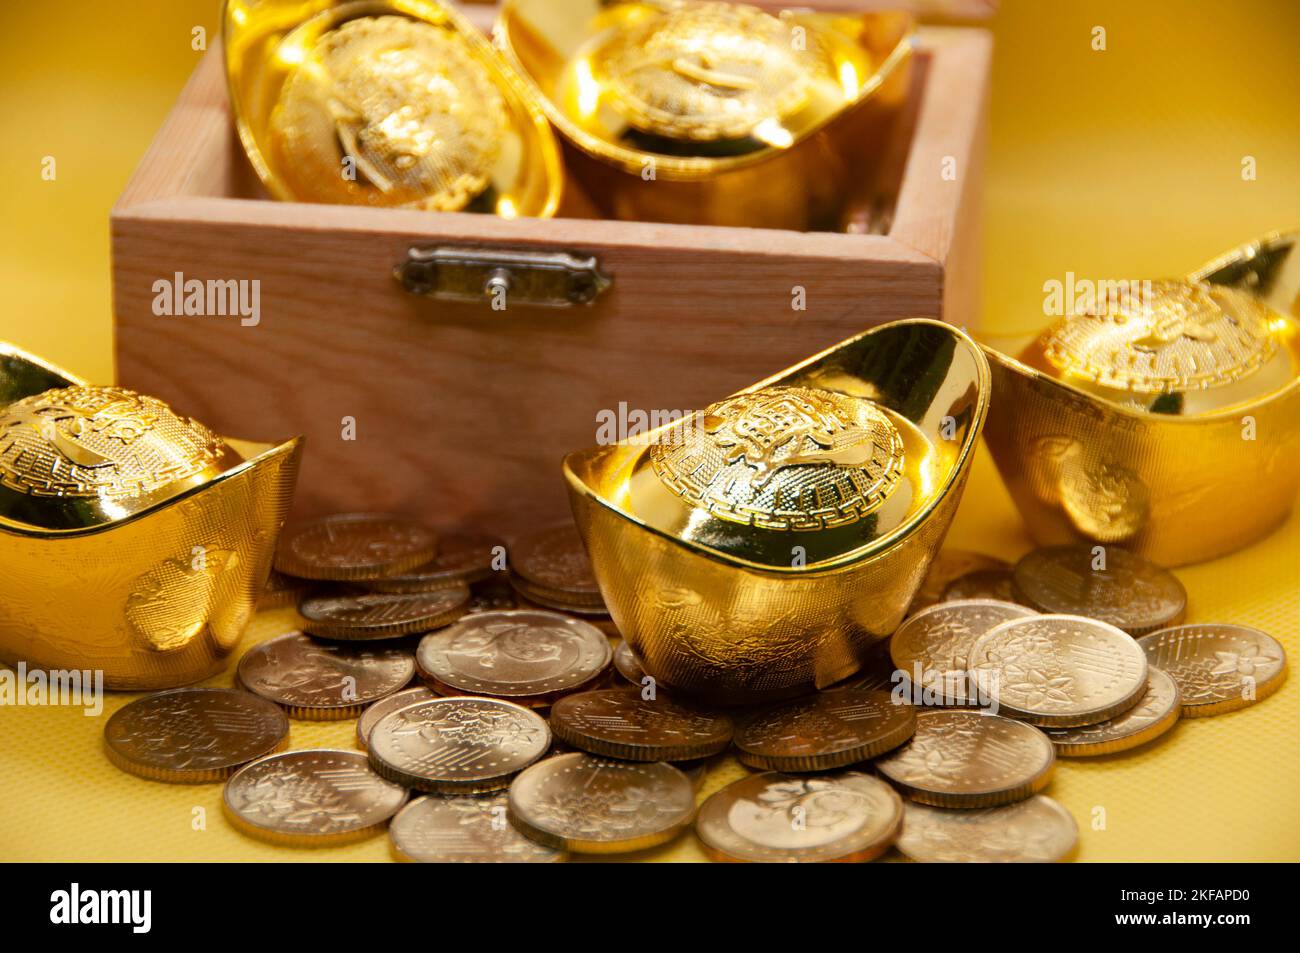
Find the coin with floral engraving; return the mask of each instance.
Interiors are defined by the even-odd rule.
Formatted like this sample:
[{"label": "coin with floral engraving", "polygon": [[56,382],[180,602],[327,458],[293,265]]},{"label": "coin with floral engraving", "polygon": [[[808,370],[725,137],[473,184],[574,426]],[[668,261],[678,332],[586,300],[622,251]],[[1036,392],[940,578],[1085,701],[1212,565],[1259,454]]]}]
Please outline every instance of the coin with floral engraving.
[{"label": "coin with floral engraving", "polygon": [[341,581],[370,579],[411,570],[432,560],[438,553],[438,538],[431,530],[415,522],[380,514],[345,514],[327,517],[287,528],[281,536],[275,558],[275,568],[288,575],[308,579]]},{"label": "coin with floral engraving", "polygon": [[733,731],[732,719],[728,715],[689,708],[658,695],[652,700],[644,698],[639,690],[619,688],[584,692],[565,696],[554,703],[550,716],[550,725],[555,736],[570,745],[597,755],[635,761],[671,761],[704,758],[719,753],[729,745]]},{"label": "coin with floral engraving", "polygon": [[381,718],[368,735],[368,751],[372,767],[381,775],[403,786],[431,793],[471,794],[505,789],[513,776],[543,756],[551,745],[551,734],[545,720],[527,708],[498,699],[465,697],[440,697],[408,705]]},{"label": "coin with floral engraving", "polygon": [[240,660],[237,672],[238,682],[250,692],[283,706],[291,717],[312,720],[335,720],[359,716],[366,706],[405,687],[415,674],[415,663],[410,650],[390,645],[347,644],[319,641],[297,631],[253,646]]},{"label": "coin with floral engraving", "polygon": [[928,691],[927,700],[931,697],[936,705],[964,705],[972,703],[973,695],[968,677],[968,654],[975,642],[994,626],[1011,619],[1035,615],[1033,610],[1005,601],[981,599],[943,602],[922,610],[907,618],[890,639],[889,649],[893,667],[902,673],[914,687]]},{"label": "coin with floral engraving", "polygon": [[1114,626],[1095,619],[1069,615],[1036,615],[1000,623],[975,642],[969,653],[969,670],[979,698],[997,701],[999,713],[1045,727],[1072,727],[1094,724],[1113,718],[1135,706],[1146,688],[1148,665],[1144,651],[1131,636]]},{"label": "coin with floral engraving", "polygon": [[1263,632],[1246,626],[1216,623],[1175,626],[1140,638],[1139,643],[1152,665],[1168,673],[1178,685],[1181,695],[1181,715],[1186,718],[1210,716],[1248,707],[1276,692],[1287,679],[1288,663],[1285,651],[1277,640]]},{"label": "coin with floral engraving", "polygon": [[108,759],[121,770],[149,779],[177,783],[205,783],[225,780],[241,765],[281,749],[288,741],[289,723],[284,711],[273,703],[244,691],[213,688],[183,688],[147,695],[124,706],[110,717],[103,732]]},{"label": "coin with floral engraving", "polygon": [[611,662],[612,654],[607,635],[586,622],[550,611],[534,610],[496,611],[468,616],[453,626],[422,638],[416,653],[421,675],[443,694],[471,694],[512,699],[528,705],[543,705],[598,678]]},{"label": "coin with floral engraving", "polygon": [[365,593],[357,595],[327,595],[311,597],[300,603],[299,612],[306,621],[305,630],[313,636],[343,641],[383,639],[445,627],[464,615],[470,599],[469,588],[463,581],[435,591],[410,594]]},{"label": "coin with floral engraving", "polygon": [[1072,728],[1045,728],[1044,732],[1052,742],[1059,756],[1078,757],[1101,755],[1131,749],[1159,737],[1171,729],[1180,718],[1181,695],[1177,684],[1171,676],[1159,669],[1149,665],[1147,688],[1137,705],[1117,717],[1097,724]]},{"label": "coin with floral engraving", "polygon": [[963,576],[976,572],[989,570],[1010,572],[1011,564],[992,556],[962,549],[944,548],[933,559],[908,611],[914,613],[942,601],[944,592],[953,581]]},{"label": "coin with floral engraving", "polygon": [[1046,613],[1087,616],[1113,625],[1136,637],[1178,623],[1186,612],[1187,592],[1174,574],[1137,555],[1115,546],[1065,545],[1034,550],[1022,558],[1012,570],[1017,600]]},{"label": "coin with floral engraving", "polygon": [[592,854],[621,853],[649,848],[670,841],[691,824],[695,809],[694,786],[680,769],[663,762],[640,763],[599,759],[580,752],[548,758],[523,771],[510,786],[508,803],[511,822],[529,838],[552,848]]},{"label": "coin with floral engraving", "polygon": [[896,703],[888,693],[847,689],[823,693],[764,708],[740,721],[735,730],[734,742],[741,762],[753,767],[792,772],[829,770],[874,758],[905,743],[915,731],[916,717],[914,706]]},{"label": "coin with floral engraving", "polygon": [[905,802],[903,831],[897,842],[898,850],[914,861],[948,863],[1045,863],[1064,861],[1072,855],[1078,838],[1077,824],[1071,814],[1057,802],[1042,794],[1006,806],[969,810],[934,807],[909,800]]},{"label": "coin with floral engraving", "polygon": [[385,824],[406,802],[409,794],[403,787],[383,779],[370,768],[364,754],[352,751],[316,749],[273,754],[244,766],[226,782],[222,798],[228,819],[242,832],[269,841],[303,847],[329,846],[364,839],[381,832]]},{"label": "coin with floral engraving", "polygon": [[904,805],[898,795],[890,786],[867,774],[851,771],[824,775],[795,776],[769,772],[740,779],[712,795],[701,808],[694,827],[706,851],[714,860],[741,862],[865,862],[881,856],[901,833]]},{"label": "coin with floral engraving", "polygon": [[908,743],[874,762],[877,770],[911,799],[937,806],[968,808],[996,806],[1022,800],[1043,789],[1050,782],[1055,766],[1055,751],[1046,734],[1031,725],[982,711],[929,711],[918,712],[916,732]]},{"label": "coin with floral engraving", "polygon": [[1015,603],[1016,599],[1011,570],[998,568],[972,571],[955,579],[942,591],[941,603],[959,600],[996,600]]},{"label": "coin with floral engraving", "polygon": [[422,686],[402,690],[387,696],[369,705],[358,717],[356,729],[358,747],[365,751],[368,747],[369,734],[383,717],[408,705],[423,701],[428,701],[438,696],[428,688]]},{"label": "coin with floral engraving", "polygon": [[568,860],[565,852],[546,847],[523,836],[508,820],[507,795],[501,792],[496,794],[452,797],[429,796],[417,798],[405,806],[389,824],[389,834],[394,855],[399,861],[430,863],[553,863]]},{"label": "coin with floral engraving", "polygon": [[505,543],[499,537],[478,533],[458,533],[440,536],[437,557],[430,562],[406,572],[366,581],[366,587],[376,592],[387,593],[417,593],[457,586],[460,583],[470,584],[490,579],[494,569],[494,561],[505,554]]},{"label": "coin with floral engraving", "polygon": [[529,534],[517,540],[510,550],[511,581],[522,595],[539,604],[567,610],[574,609],[604,612],[604,603],[582,540],[573,524],[564,524]]}]

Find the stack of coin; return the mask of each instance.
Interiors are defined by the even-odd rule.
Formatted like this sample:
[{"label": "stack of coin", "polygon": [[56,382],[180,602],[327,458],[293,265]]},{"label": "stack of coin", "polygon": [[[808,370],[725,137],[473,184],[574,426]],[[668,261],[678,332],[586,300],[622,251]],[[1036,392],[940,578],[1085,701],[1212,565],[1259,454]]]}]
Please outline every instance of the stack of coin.
[{"label": "stack of coin", "polygon": [[519,538],[512,547],[510,564],[512,585],[523,598],[539,606],[583,615],[608,616],[607,611],[581,538],[572,523],[548,528]]}]

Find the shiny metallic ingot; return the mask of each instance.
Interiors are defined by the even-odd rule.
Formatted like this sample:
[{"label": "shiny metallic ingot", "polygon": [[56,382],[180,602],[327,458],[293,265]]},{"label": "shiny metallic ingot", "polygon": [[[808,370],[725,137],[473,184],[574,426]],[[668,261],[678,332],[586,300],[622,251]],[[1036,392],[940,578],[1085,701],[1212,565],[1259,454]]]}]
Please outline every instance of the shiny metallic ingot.
[{"label": "shiny metallic ingot", "polygon": [[1162,565],[1184,565],[1226,555],[1263,537],[1286,518],[1295,502],[1300,472],[1300,233],[1274,234],[1226,254],[1183,280],[1152,282],[1149,289],[1128,289],[1092,313],[1063,317],[1015,359],[988,347],[995,399],[985,435],[999,469],[1034,539],[1042,546],[1083,541],[1122,546]]},{"label": "shiny metallic ingot", "polygon": [[559,204],[563,176],[558,149],[548,123],[532,93],[479,31],[451,6],[431,0],[226,0],[223,21],[227,73],[237,126],[251,163],[268,190],[281,200],[430,210],[494,213],[504,217],[553,215]]},{"label": "shiny metallic ingot", "polygon": [[797,694],[830,685],[856,672],[874,645],[897,629],[955,513],[989,401],[989,369],[980,349],[961,332],[943,323],[916,319],[870,330],[706,409],[633,440],[572,453],[563,464],[573,509],[609,612],[646,671],[671,689],[719,703],[745,702]]},{"label": "shiny metallic ingot", "polygon": [[912,20],[904,14],[770,13],[749,5],[700,0],[506,0],[497,28],[499,46],[536,89],[547,115],[573,147],[567,153],[574,176],[603,214],[620,219],[841,231],[856,194],[883,154],[882,145],[908,89]]},{"label": "shiny metallic ingot", "polygon": [[91,386],[0,341],[0,639],[0,661],[42,669],[103,670],[105,686],[121,689],[160,689],[198,681],[221,669],[236,646],[269,573],[275,544],[290,503],[301,451],[298,438],[277,447],[223,439],[198,423],[175,414],[164,402],[120,388]]}]

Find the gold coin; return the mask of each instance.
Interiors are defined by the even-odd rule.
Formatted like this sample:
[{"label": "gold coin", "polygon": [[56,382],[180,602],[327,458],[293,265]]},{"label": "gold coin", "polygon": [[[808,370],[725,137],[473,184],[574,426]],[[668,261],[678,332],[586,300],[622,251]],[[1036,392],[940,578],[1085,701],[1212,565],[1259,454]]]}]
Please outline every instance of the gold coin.
[{"label": "gold coin", "polygon": [[940,550],[931,563],[925,577],[908,610],[910,614],[942,601],[944,592],[954,580],[974,572],[985,570],[999,570],[1010,571],[1012,565],[998,558],[966,550],[945,548]]},{"label": "gold coin", "polygon": [[1135,706],[1146,688],[1148,667],[1145,655],[1134,639],[1118,628],[1095,619],[1068,615],[1037,615],[1001,623],[982,636],[970,650],[969,667],[980,697],[994,699],[1002,713],[1043,727],[1072,727],[1093,724],[1113,718]]},{"label": "gold coin", "polygon": [[149,779],[177,783],[206,783],[226,780],[241,765],[279,750],[288,742],[289,723],[281,707],[244,691],[210,688],[183,688],[153,694],[135,700],[114,713],[105,726],[104,735],[108,759],[121,770]]},{"label": "gold coin", "polygon": [[743,778],[714,793],[701,807],[695,828],[707,854],[715,860],[739,862],[865,862],[882,855],[897,838],[902,828],[904,806],[900,797],[886,784],[869,775],[852,771],[804,778],[770,772]]},{"label": "gold coin", "polygon": [[968,679],[968,655],[974,643],[996,625],[1009,620],[1035,615],[1033,610],[1007,602],[995,600],[966,600],[941,603],[922,610],[906,619],[890,640],[889,645],[892,666],[916,686],[934,695],[934,705],[972,705],[976,696]]},{"label": "gold coin", "polygon": [[518,540],[510,550],[511,582],[524,596],[539,604],[567,609],[587,607],[604,613],[604,603],[581,538],[573,525],[565,524],[530,534]]},{"label": "gold coin", "polygon": [[643,686],[643,680],[647,677],[637,657],[626,640],[621,640],[613,651],[613,664],[619,675],[628,682],[638,687]]},{"label": "gold coin", "polygon": [[274,754],[244,766],[227,781],[222,797],[227,816],[240,831],[276,843],[302,847],[330,846],[364,839],[381,832],[385,824],[409,798],[407,790],[378,776],[369,766],[363,753],[349,751],[322,749]]},{"label": "gold coin", "polygon": [[1124,630],[1135,637],[1177,623],[1185,613],[1188,595],[1173,573],[1121,548],[1078,545],[1053,547],[1032,551],[1017,563],[1013,571],[1017,600],[1046,613],[1087,616],[1110,624]]},{"label": "gold coin", "polygon": [[402,690],[387,696],[369,705],[358,717],[356,730],[358,747],[362,750],[368,749],[368,738],[375,725],[385,716],[411,704],[430,700],[438,696],[428,688],[421,686]]},{"label": "gold coin", "polygon": [[1168,673],[1178,685],[1181,695],[1181,715],[1187,718],[1210,716],[1244,708],[1275,693],[1287,679],[1288,665],[1285,651],[1279,642],[1265,633],[1249,627],[1225,624],[1194,624],[1174,627],[1153,633],[1138,641],[1152,665]]},{"label": "gold coin", "polygon": [[855,674],[825,689],[825,691],[837,691],[845,689],[891,692],[899,682],[894,665],[890,657],[889,640],[882,640],[874,643],[868,648],[860,670]]},{"label": "gold coin", "polygon": [[909,743],[874,762],[878,771],[911,799],[936,806],[963,808],[991,807],[1020,801],[1043,789],[1049,783],[1055,767],[1055,749],[1043,732],[1028,724],[980,711],[923,711],[917,714],[916,731]]},{"label": "gold coin", "polygon": [[523,771],[510,786],[508,802],[510,819],[528,838],[556,849],[595,854],[632,852],[668,842],[689,826],[695,811],[694,787],[685,774],[667,763],[643,763],[603,760],[579,752],[551,757]]},{"label": "gold coin", "polygon": [[371,765],[382,776],[410,788],[428,792],[464,794],[505,789],[513,776],[543,756],[551,744],[551,733],[544,719],[522,706],[496,699],[465,697],[440,697],[406,706],[383,717],[369,734],[368,749]]},{"label": "gold coin", "polygon": [[404,573],[367,581],[365,586],[375,592],[402,594],[419,593],[446,588],[457,588],[459,583],[471,584],[489,579],[493,572],[493,562],[498,552],[504,552],[505,543],[497,537],[484,534],[462,534],[443,535],[439,541],[437,557],[430,562]]},{"label": "gold coin", "polygon": [[1015,603],[1016,597],[1011,570],[998,568],[972,571],[955,579],[943,590],[941,602],[983,599]]},{"label": "gold coin", "polygon": [[389,826],[389,835],[396,860],[404,862],[441,863],[553,863],[567,860],[567,853],[546,847],[526,838],[509,823],[507,812],[507,796],[504,792],[493,795],[462,797],[425,796],[411,801],[393,819]]},{"label": "gold coin", "polygon": [[347,514],[328,517],[285,529],[280,540],[275,559],[275,568],[288,575],[308,579],[342,581],[372,579],[411,570],[432,560],[438,552],[437,535],[420,524],[390,516],[370,514]]},{"label": "gold coin", "polygon": [[365,593],[360,595],[318,596],[306,599],[299,605],[299,612],[306,621],[305,630],[315,637],[346,641],[359,641],[390,638],[445,627],[463,615],[471,597],[466,583],[458,582],[451,587],[429,592],[406,594]]},{"label": "gold coin", "polygon": [[1060,756],[1081,757],[1109,754],[1134,748],[1163,735],[1179,721],[1181,693],[1175,680],[1162,670],[1149,666],[1147,687],[1140,701],[1128,711],[1112,719],[1093,725],[1072,728],[1044,729]]},{"label": "gold coin", "polygon": [[467,605],[465,615],[477,615],[485,612],[506,611],[519,608],[519,602],[515,591],[508,581],[499,581],[495,579],[475,584],[471,588],[471,599]]},{"label": "gold coin", "polygon": [[606,669],[612,658],[608,637],[589,623],[547,611],[518,610],[503,612],[490,612],[468,617],[451,627],[422,638],[416,653],[422,675],[444,694],[472,694],[511,699],[532,705],[543,705],[592,681]]},{"label": "gold coin", "polygon": [[896,843],[900,851],[914,861],[949,863],[1046,863],[1064,861],[1072,855],[1078,838],[1077,824],[1067,810],[1049,797],[1038,795],[1010,805],[972,810],[940,808],[909,801],[905,802],[903,831]]},{"label": "gold coin", "polygon": [[848,689],[827,692],[766,708],[742,720],[736,727],[734,743],[739,750],[738,760],[753,767],[792,772],[830,770],[874,758],[905,743],[915,731],[916,717],[913,706],[895,703],[888,693]]},{"label": "gold coin", "polygon": [[409,651],[390,646],[360,646],[318,641],[295,631],[253,646],[240,660],[237,672],[238,682],[250,692],[283,706],[291,717],[312,720],[336,720],[359,716],[367,705],[403,688],[415,673],[415,663]]},{"label": "gold coin", "polygon": [[551,709],[550,724],[555,736],[568,744],[596,755],[634,761],[677,761],[709,757],[722,751],[730,744],[733,731],[732,719],[725,714],[704,712],[685,707],[661,697],[646,701],[637,689],[619,689],[582,692],[559,699]]}]

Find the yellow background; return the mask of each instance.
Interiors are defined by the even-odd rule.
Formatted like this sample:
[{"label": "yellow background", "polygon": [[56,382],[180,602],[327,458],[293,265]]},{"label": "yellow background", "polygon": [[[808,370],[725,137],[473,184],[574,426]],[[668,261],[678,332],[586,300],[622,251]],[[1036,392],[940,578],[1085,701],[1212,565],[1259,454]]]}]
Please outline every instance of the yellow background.
[{"label": "yellow background", "polygon": [[[985,211],[983,327],[993,334],[1019,334],[1042,325],[1043,282],[1054,277],[1133,278],[1180,274],[1226,248],[1271,229],[1300,226],[1300,55],[1300,5],[1290,2],[1007,0],[994,26],[997,44]],[[190,48],[195,25],[215,34],[218,0],[45,0],[0,5],[0,110],[7,142],[0,151],[0,238],[1,336],[93,380],[112,376],[108,211],[200,55]],[[1131,754],[1062,763],[1048,793],[1067,805],[1081,826],[1080,860],[1300,860],[1300,689],[1293,684],[1252,710],[1182,723],[1163,741]],[[134,779],[111,768],[100,752],[101,722],[73,709],[0,709],[0,859],[385,859],[386,840],[302,855],[242,838],[220,816],[220,786],[176,787]],[[1178,571],[1191,594],[1190,621],[1237,621],[1267,630],[1300,654],[1300,523],[1293,518],[1279,533],[1234,557]],[[1014,558],[1030,546],[988,457],[982,452],[948,544]],[[352,745],[352,724],[294,723],[292,746]],[[250,637],[265,638],[292,625],[292,612],[262,616]],[[655,859],[700,859],[690,837],[650,855]],[[739,775],[731,766],[712,773],[706,792]],[[41,181],[41,162],[48,155],[57,160],[57,180]],[[1244,156],[1256,157],[1258,180],[1241,179]],[[1092,30],[1105,27],[1107,51],[1091,50]],[[191,830],[196,806],[207,810],[207,830]],[[1105,830],[1091,827],[1095,810],[1105,811]]]}]

